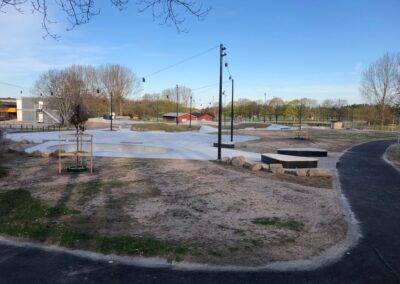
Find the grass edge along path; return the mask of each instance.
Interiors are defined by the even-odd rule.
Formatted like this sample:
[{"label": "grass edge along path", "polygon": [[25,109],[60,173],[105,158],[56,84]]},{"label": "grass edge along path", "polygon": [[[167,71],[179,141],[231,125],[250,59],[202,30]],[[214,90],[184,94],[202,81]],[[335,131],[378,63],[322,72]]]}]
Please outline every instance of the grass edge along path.
[{"label": "grass edge along path", "polygon": [[165,257],[169,261],[180,261],[186,253],[186,248],[179,245],[173,245],[163,241],[150,238],[144,239],[127,236],[121,237],[115,237],[97,236],[75,230],[66,222],[61,219],[80,212],[64,207],[50,207],[33,198],[30,192],[23,189],[18,189],[0,193],[0,234],[21,238],[24,238],[49,244],[58,245],[69,248],[76,249],[84,249],[98,252],[108,254],[112,253],[121,255],[140,256],[150,257],[155,256]]}]

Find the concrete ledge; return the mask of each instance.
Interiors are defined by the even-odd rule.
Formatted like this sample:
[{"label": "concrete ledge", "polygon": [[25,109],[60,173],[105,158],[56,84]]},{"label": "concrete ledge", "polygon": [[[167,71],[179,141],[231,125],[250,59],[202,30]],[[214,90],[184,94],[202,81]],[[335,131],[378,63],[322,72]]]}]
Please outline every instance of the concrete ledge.
[{"label": "concrete ledge", "polygon": [[327,157],[328,153],[328,151],[323,149],[315,148],[282,148],[277,150],[277,153],[280,154],[296,156],[307,157]]},{"label": "concrete ledge", "polygon": [[275,164],[277,163],[282,164],[283,168],[317,168],[318,164],[318,159],[312,158],[294,156],[278,154],[270,153],[266,153],[261,155],[261,160],[263,163],[270,164]]},{"label": "concrete ledge", "polygon": [[[234,142],[222,142],[221,144],[221,148],[234,148],[235,145]],[[214,147],[218,147],[218,142],[214,142],[213,145]]]}]

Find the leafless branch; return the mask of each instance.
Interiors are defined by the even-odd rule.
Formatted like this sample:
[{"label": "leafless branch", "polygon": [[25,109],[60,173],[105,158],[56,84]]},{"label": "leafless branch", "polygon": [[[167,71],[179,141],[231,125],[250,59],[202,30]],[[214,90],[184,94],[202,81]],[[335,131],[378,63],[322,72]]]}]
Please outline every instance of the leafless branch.
[{"label": "leafless branch", "polygon": [[[5,12],[5,7],[12,7],[22,14],[27,6],[32,8],[33,13],[38,13],[42,15],[42,27],[45,32],[44,38],[49,36],[55,39],[59,39],[57,35],[50,30],[50,24],[56,23],[50,19],[49,3],[55,4],[56,7],[60,8],[65,15],[70,26],[66,30],[71,30],[80,25],[89,23],[92,17],[98,15],[100,11],[95,4],[96,0],[7,0],[0,0],[0,12]],[[186,31],[182,27],[187,14],[194,16],[201,21],[209,12],[210,8],[204,9],[202,5],[197,2],[201,0],[140,0],[137,3],[140,13],[151,9],[153,18],[159,18],[161,23],[166,25],[173,24],[179,32]],[[127,7],[129,0],[109,0],[113,6],[121,10]]]}]

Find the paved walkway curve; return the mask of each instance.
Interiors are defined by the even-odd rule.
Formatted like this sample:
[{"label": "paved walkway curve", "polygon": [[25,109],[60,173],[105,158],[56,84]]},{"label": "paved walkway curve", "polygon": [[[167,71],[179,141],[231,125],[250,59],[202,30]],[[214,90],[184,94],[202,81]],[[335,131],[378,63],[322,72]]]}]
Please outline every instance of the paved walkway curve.
[{"label": "paved walkway curve", "polygon": [[176,271],[168,269],[142,268],[114,263],[99,262],[59,252],[51,252],[30,248],[18,248],[10,246],[0,245],[0,283],[400,283],[400,173],[381,158],[386,148],[391,143],[387,141],[377,141],[356,146],[345,153],[339,161],[338,167],[342,189],[349,201],[356,216],[360,223],[363,236],[358,244],[335,264],[312,271],[284,272],[212,272]]}]

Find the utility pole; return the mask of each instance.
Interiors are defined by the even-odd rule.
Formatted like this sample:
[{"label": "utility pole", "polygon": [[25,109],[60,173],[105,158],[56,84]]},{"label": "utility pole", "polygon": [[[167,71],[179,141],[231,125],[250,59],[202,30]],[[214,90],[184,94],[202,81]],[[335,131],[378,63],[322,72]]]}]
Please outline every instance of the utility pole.
[{"label": "utility pole", "polygon": [[231,101],[232,99],[231,106],[231,142],[233,142],[233,127],[234,111],[234,79],[230,77],[232,82],[232,97]]},{"label": "utility pole", "polygon": [[266,93],[264,93],[265,100],[264,101],[264,123],[266,123]]},{"label": "utility pole", "polygon": [[158,111],[159,113],[158,109],[158,105],[159,99],[157,96],[156,105],[156,111],[157,123],[159,121],[158,118]]},{"label": "utility pole", "polygon": [[189,124],[189,128],[191,128],[192,116],[192,96],[190,96],[190,111]]},{"label": "utility pole", "polygon": [[112,100],[113,96],[111,91],[110,94],[110,109],[111,115],[110,119],[111,117],[110,122],[110,131],[113,131],[113,124],[112,126],[113,120],[113,109]]},{"label": "utility pole", "polygon": [[[223,109],[224,121],[224,128],[226,125],[226,113]],[[223,91],[224,100],[224,104],[223,104],[225,108],[226,104],[226,95],[225,91]]]},{"label": "utility pole", "polygon": [[179,122],[178,121],[178,117],[179,111],[178,113],[179,109],[179,96],[178,89],[178,85],[176,85],[176,91],[177,99],[176,114],[176,124],[177,126]]},{"label": "utility pole", "polygon": [[221,149],[222,124],[221,126],[222,118],[222,88],[223,68],[223,57],[227,55],[224,51],[226,48],[222,45],[224,44],[220,44],[220,69],[219,88],[219,100],[218,119],[218,160],[221,160]]}]

